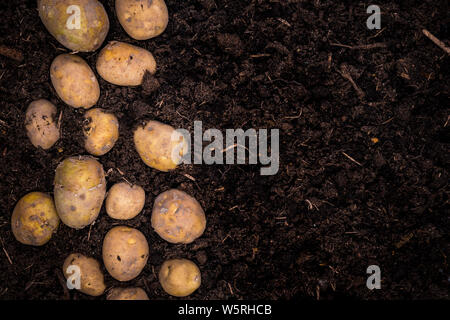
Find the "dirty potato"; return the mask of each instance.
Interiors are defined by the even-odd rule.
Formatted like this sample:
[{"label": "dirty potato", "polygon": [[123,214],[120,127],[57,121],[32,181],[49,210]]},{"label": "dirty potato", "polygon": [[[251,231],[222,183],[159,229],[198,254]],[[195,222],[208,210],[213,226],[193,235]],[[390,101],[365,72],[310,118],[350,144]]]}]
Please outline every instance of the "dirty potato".
[{"label": "dirty potato", "polygon": [[149,299],[146,293],[143,289],[139,288],[114,288],[112,289],[111,289],[107,296],[107,300],[149,300]]},{"label": "dirty potato", "polygon": [[87,111],[84,116],[85,120],[83,131],[85,138],[85,148],[91,155],[100,156],[110,151],[118,139],[119,135],[119,124],[118,120],[114,114],[106,112],[102,109],[98,108],[94,108]]},{"label": "dirty potato", "polygon": [[185,297],[191,294],[200,287],[201,281],[201,274],[199,269],[196,264],[189,260],[185,259],[172,259],[164,262],[159,273],[159,280],[161,285],[165,292],[173,296],[180,297]]},{"label": "dirty potato", "polygon": [[143,188],[137,185],[131,185],[125,182],[121,182],[113,185],[108,192],[105,205],[107,214],[114,219],[124,220],[131,219],[137,216],[142,210],[144,206],[145,202],[145,192]]},{"label": "dirty potato", "polygon": [[[100,268],[100,265],[96,259],[85,256],[79,253],[71,253],[66,259],[63,265],[63,272],[66,279],[70,279],[75,288],[79,284],[79,291],[88,295],[95,296],[99,296],[103,294],[106,288],[104,281],[104,276]],[[76,276],[73,280],[70,276],[75,276],[79,270],[79,283],[75,283],[77,282]]]},{"label": "dirty potato", "polygon": [[25,120],[25,127],[29,138],[32,144],[36,147],[40,147],[46,150],[53,146],[60,138],[60,129],[57,117],[57,108],[49,101],[44,99],[40,99],[30,103],[26,111]]}]

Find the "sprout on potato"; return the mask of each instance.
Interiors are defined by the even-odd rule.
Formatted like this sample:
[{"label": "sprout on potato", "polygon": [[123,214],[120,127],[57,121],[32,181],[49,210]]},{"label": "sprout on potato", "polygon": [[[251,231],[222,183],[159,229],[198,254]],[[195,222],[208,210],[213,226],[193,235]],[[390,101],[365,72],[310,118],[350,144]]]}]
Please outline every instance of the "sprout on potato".
[{"label": "sprout on potato", "polygon": [[149,249],[147,241],[144,235],[139,230],[125,226],[118,226],[111,229],[104,238],[102,252],[104,264],[107,270],[114,279],[121,281],[128,281],[133,279],[138,276],[145,266],[149,255]]},{"label": "sprout on potato", "polygon": [[110,151],[118,139],[119,135],[119,123],[115,115],[104,111],[103,109],[95,108],[87,111],[84,116],[85,120],[84,132],[85,140],[85,149],[90,153],[96,156],[100,156]]},{"label": "sprout on potato", "polygon": [[48,242],[51,238],[53,233],[56,231],[59,224],[59,219],[52,197],[47,194],[40,192],[31,192],[21,198],[16,205],[13,212],[11,220],[11,225],[13,234],[18,241],[27,245],[41,246]]},{"label": "sprout on potato", "polygon": [[142,48],[131,45],[126,43],[113,41],[103,48],[100,53],[97,60],[96,67],[98,73],[103,79],[111,83],[122,86],[136,86],[142,84],[145,72],[149,72],[153,75],[156,71],[156,62],[152,54],[148,51]]},{"label": "sprout on potato", "polygon": [[129,287],[131,288],[115,288],[111,289],[107,296],[107,300],[149,300],[149,299],[146,293],[143,289],[139,288]]},{"label": "sprout on potato", "polygon": [[49,100],[41,99],[31,102],[27,109],[25,117],[25,125],[28,136],[32,144],[36,147],[40,147],[43,149],[48,149],[53,146],[60,137],[60,131],[59,124],[56,119],[57,109]]},{"label": "sprout on potato", "polygon": [[114,219],[124,220],[131,219],[137,216],[142,210],[144,206],[145,202],[145,192],[142,187],[135,185],[130,185],[124,182],[120,182],[113,185],[108,192],[105,204],[107,214]]},{"label": "sprout on potato", "polygon": [[151,218],[151,224],[155,231],[165,240],[171,243],[190,243],[202,235],[206,226],[206,220],[204,212],[198,201],[184,192],[176,189],[172,189],[160,194],[155,200]]},{"label": "sprout on potato", "polygon": [[[65,260],[63,267],[63,272],[66,279],[69,279],[72,275],[77,276],[79,275],[79,279],[73,279],[75,282],[79,280],[79,291],[88,295],[95,296],[99,296],[103,294],[106,288],[104,281],[104,276],[100,268],[98,261],[93,258],[87,257],[79,253],[71,253]],[[79,274],[76,273],[79,271]]]},{"label": "sprout on potato", "polygon": [[104,171],[102,166],[98,161],[91,157],[85,156],[71,157],[66,159],[59,164],[56,170],[54,182],[54,193],[56,209],[63,223],[75,229],[80,229],[92,223],[97,217],[100,211],[106,192],[106,183]]},{"label": "sprout on potato", "polygon": [[196,264],[189,260],[185,259],[172,259],[164,262],[159,273],[159,280],[161,285],[165,292],[173,296],[180,297],[185,297],[191,294],[201,286],[201,274],[199,269]]},{"label": "sprout on potato", "polygon": [[51,81],[55,89],[58,96],[67,104],[75,108],[79,108],[81,107],[87,109],[96,104],[100,95],[100,88],[98,82],[94,73],[87,63],[81,58],[75,55],[67,54],[61,54],[54,59],[50,68],[50,73]]}]

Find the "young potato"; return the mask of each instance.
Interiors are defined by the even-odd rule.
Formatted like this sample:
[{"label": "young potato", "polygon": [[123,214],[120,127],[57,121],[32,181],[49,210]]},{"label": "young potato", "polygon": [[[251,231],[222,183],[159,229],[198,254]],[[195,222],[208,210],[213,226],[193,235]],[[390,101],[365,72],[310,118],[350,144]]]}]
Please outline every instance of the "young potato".
[{"label": "young potato", "polygon": [[137,40],[146,40],[157,36],[164,32],[168,23],[168,11],[164,0],[144,0],[140,1],[130,0],[116,0],[115,4],[117,16],[120,23],[129,36]]},{"label": "young potato", "polygon": [[139,230],[124,226],[118,226],[111,229],[106,235],[103,242],[102,254],[105,267],[112,277],[120,281],[128,281],[133,279],[138,276],[145,266],[149,255],[149,249],[147,241],[144,235]]},{"label": "young potato", "polygon": [[96,156],[100,156],[110,151],[118,139],[119,135],[119,123],[115,115],[104,111],[103,109],[95,108],[87,111],[84,116],[85,120],[85,125],[83,129],[85,140],[85,149],[90,153]]},{"label": "young potato", "polygon": [[13,234],[18,241],[26,245],[41,246],[48,242],[59,225],[59,219],[52,197],[47,194],[40,192],[31,192],[21,198],[14,208],[11,220],[11,225]]},{"label": "young potato", "polygon": [[160,194],[155,200],[151,218],[151,224],[157,234],[170,243],[190,243],[202,235],[206,226],[206,220],[204,212],[198,201],[184,192],[176,189],[172,189]]},{"label": "young potato", "polygon": [[25,120],[25,125],[28,136],[32,144],[36,147],[40,147],[45,150],[53,146],[60,137],[60,131],[58,119],[56,119],[57,109],[49,100],[42,99],[31,102],[26,111]]},{"label": "young potato", "polygon": [[100,47],[104,40],[109,30],[109,20],[106,12],[102,4],[96,0],[38,0],[38,7],[39,15],[43,23],[52,36],[53,36],[64,46],[74,51],[87,52],[94,51]]},{"label": "young potato", "polygon": [[56,170],[54,182],[54,193],[56,209],[63,223],[72,228],[80,229],[92,223],[97,217],[100,211],[106,192],[106,183],[104,171],[102,166],[98,161],[91,157],[87,156],[80,156],[78,157],[71,157],[66,159],[59,164]]},{"label": "young potato", "polygon": [[134,131],[134,141],[137,152],[146,165],[161,171],[167,171],[175,169],[180,162],[181,164],[181,159],[188,150],[188,145],[184,137],[175,130],[172,126],[161,123],[157,121],[149,121],[144,127],[140,126]]},{"label": "young potato", "polygon": [[143,78],[146,71],[150,72],[153,75],[156,71],[156,62],[152,54],[148,51],[142,48],[121,42],[113,41],[102,49],[98,57],[96,65],[97,71],[103,79],[111,83],[122,86],[136,86],[142,84]]},{"label": "young potato", "polygon": [[79,291],[88,295],[95,296],[99,296],[103,294],[106,288],[104,281],[104,276],[100,268],[100,265],[97,260],[93,258],[87,257],[79,253],[71,253],[66,259],[63,265],[63,272],[66,279],[67,279],[76,272],[72,266],[79,266],[80,276],[79,281],[80,287]]},{"label": "young potato", "polygon": [[201,274],[199,269],[196,264],[189,260],[185,259],[172,259],[164,262],[159,273],[159,280],[161,285],[165,292],[173,296],[180,297],[185,297],[191,294],[201,286]]},{"label": "young potato", "polygon": [[124,182],[120,182],[113,185],[108,192],[105,205],[107,214],[113,219],[126,220],[131,219],[137,216],[142,210],[144,206],[145,202],[145,192],[143,188],[137,185],[130,185]]},{"label": "young potato", "polygon": [[100,88],[95,75],[87,63],[81,58],[75,55],[65,54],[61,54],[55,58],[51,65],[50,70],[51,81],[59,97],[67,104],[75,108],[84,107],[82,108],[88,109],[97,103],[100,95]]},{"label": "young potato", "polygon": [[143,289],[139,288],[113,288],[108,294],[107,296],[107,300],[149,300],[149,299],[146,293]]}]

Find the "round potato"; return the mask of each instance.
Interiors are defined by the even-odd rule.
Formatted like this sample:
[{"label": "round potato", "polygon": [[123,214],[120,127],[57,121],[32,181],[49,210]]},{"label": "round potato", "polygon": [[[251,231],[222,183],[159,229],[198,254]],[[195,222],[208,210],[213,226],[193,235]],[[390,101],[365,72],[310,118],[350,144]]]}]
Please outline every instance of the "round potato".
[{"label": "round potato", "polygon": [[149,300],[149,299],[146,293],[143,289],[139,288],[114,288],[112,289],[111,289],[107,296],[107,300]]},{"label": "round potato", "polygon": [[124,182],[120,182],[113,185],[108,192],[105,205],[107,214],[114,219],[124,220],[131,219],[137,216],[142,210],[144,206],[145,202],[145,192],[142,187],[135,185],[130,185]]},{"label": "round potato", "polygon": [[104,111],[103,109],[95,108],[87,111],[84,116],[85,120],[85,125],[83,129],[85,140],[85,149],[90,153],[96,156],[100,156],[110,151],[118,139],[119,135],[119,123],[115,115]]},{"label": "round potato", "polygon": [[59,97],[67,104],[75,108],[79,108],[81,107],[87,109],[96,104],[100,95],[100,88],[98,82],[94,73],[87,63],[81,58],[75,55],[63,54],[56,57],[52,63],[50,69],[50,73],[51,81]]},{"label": "round potato", "polygon": [[201,274],[199,269],[196,264],[189,260],[185,259],[172,259],[164,262],[159,273],[159,280],[161,285],[165,292],[173,296],[180,297],[185,297],[191,294],[201,286]]},{"label": "round potato", "polygon": [[107,81],[116,85],[125,86],[136,86],[142,84],[145,72],[147,71],[153,74],[156,72],[156,62],[152,54],[148,51],[142,48],[125,43],[113,41],[103,48],[100,53],[97,60],[96,67],[97,71],[102,78]]},{"label": "round potato", "polygon": [[47,194],[40,192],[31,192],[21,198],[14,208],[11,220],[12,232],[16,239],[20,242],[27,245],[41,246],[48,242],[51,238],[53,233],[56,232],[60,220],[57,213],[52,197]]},{"label": "round potato", "polygon": [[134,131],[134,141],[136,149],[141,158],[145,164],[155,169],[162,171],[167,171],[175,169],[181,162],[183,156],[188,152],[188,145],[186,139],[176,130],[171,126],[155,121],[149,121],[144,127],[140,126]]},{"label": "round potato", "polygon": [[27,135],[34,146],[39,147],[46,150],[53,146],[60,137],[60,131],[58,119],[56,119],[57,109],[49,100],[41,99],[31,102],[27,109],[25,117],[25,124]]},{"label": "round potato", "polygon": [[111,229],[104,238],[102,252],[104,264],[111,276],[120,281],[128,281],[133,279],[138,276],[145,266],[149,255],[149,249],[147,241],[144,235],[139,230],[124,226],[118,226]]},{"label": "round potato", "polygon": [[56,170],[54,182],[54,193],[56,209],[63,223],[75,229],[80,229],[92,223],[97,217],[100,211],[106,192],[106,183],[104,171],[102,166],[98,161],[91,157],[87,156],[80,156],[78,157],[71,157],[66,159],[59,164]]},{"label": "round potato", "polygon": [[157,36],[164,32],[168,23],[168,11],[164,0],[144,0],[140,1],[132,0],[116,0],[115,4],[117,16],[120,23],[129,36],[137,40],[146,40]]},{"label": "round potato", "polygon": [[204,212],[198,201],[184,192],[176,189],[172,189],[160,194],[155,200],[151,218],[151,224],[155,231],[165,240],[171,243],[190,243],[202,235],[206,226],[206,220]]},{"label": "round potato", "polygon": [[38,0],[38,7],[39,15],[43,23],[52,36],[53,36],[64,46],[74,51],[78,51],[85,52],[94,51],[100,47],[104,40],[109,30],[109,20],[106,12],[102,4],[96,0]]},{"label": "round potato", "polygon": [[[93,258],[87,257],[79,253],[71,253],[66,259],[63,266],[63,272],[66,279],[70,279],[75,288],[79,284],[79,291],[88,295],[95,296],[99,296],[103,294],[106,288],[104,281],[104,276],[100,268],[98,261]],[[77,275],[79,275],[79,282],[77,282]]]}]

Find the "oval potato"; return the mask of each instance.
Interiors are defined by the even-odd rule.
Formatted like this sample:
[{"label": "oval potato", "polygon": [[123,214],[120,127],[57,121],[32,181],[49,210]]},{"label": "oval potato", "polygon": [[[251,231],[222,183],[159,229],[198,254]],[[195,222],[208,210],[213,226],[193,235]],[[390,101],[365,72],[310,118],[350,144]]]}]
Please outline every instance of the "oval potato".
[{"label": "oval potato", "polygon": [[196,264],[189,260],[185,259],[172,259],[164,262],[158,275],[160,283],[165,292],[173,296],[180,297],[185,297],[191,294],[201,286],[201,274],[199,269]]},{"label": "oval potato", "polygon": [[137,185],[130,185],[124,182],[120,182],[113,185],[108,192],[105,204],[106,211],[109,216],[114,219],[124,220],[131,219],[137,216],[142,210],[144,206],[145,202],[145,192],[143,188]]},{"label": "oval potato", "polygon": [[60,138],[60,129],[56,117],[58,108],[49,101],[44,99],[40,99],[30,103],[26,111],[25,120],[25,124],[27,135],[34,146],[39,147],[46,150],[53,146]]},{"label": "oval potato", "polygon": [[114,288],[112,289],[111,289],[107,296],[107,300],[149,300],[149,299],[146,293],[143,289],[139,288]]},{"label": "oval potato", "polygon": [[[71,253],[66,259],[63,265],[63,272],[66,279],[72,276],[76,276],[77,271],[80,271],[79,277],[80,275],[79,281],[80,289],[77,289],[81,292],[93,296],[99,296],[103,294],[106,288],[104,281],[104,276],[100,268],[100,264],[95,258],[87,257],[79,253]],[[77,279],[73,279],[72,284],[76,284]],[[77,266],[79,270],[76,269]]]},{"label": "oval potato", "polygon": [[112,149],[119,137],[119,123],[116,116],[114,114],[106,112],[102,109],[98,108],[94,108],[87,111],[84,116],[85,120],[85,125],[83,129],[85,140],[85,149],[90,153],[96,156],[104,155]]}]

